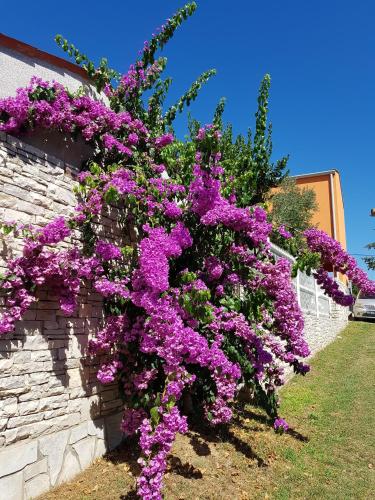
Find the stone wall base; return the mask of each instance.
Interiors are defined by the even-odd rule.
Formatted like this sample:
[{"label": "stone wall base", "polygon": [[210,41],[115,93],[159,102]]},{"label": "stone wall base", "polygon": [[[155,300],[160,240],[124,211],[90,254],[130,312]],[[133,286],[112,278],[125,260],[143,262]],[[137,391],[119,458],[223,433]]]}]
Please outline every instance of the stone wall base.
[{"label": "stone wall base", "polygon": [[46,435],[36,439],[18,442],[0,451],[0,500],[28,500],[34,498],[55,486],[70,480],[80,472],[87,468],[92,462],[120,444],[122,437],[120,427],[122,412],[95,420],[87,421],[68,429]]},{"label": "stone wall base", "polygon": [[[311,350],[311,354],[306,363],[315,355],[336,339],[339,334],[348,324],[349,308],[332,303],[330,314],[329,316],[320,315],[318,316],[314,313],[303,311],[305,325],[304,334],[306,340]],[[285,377],[288,382],[294,375],[293,369],[289,366],[285,364]]]}]

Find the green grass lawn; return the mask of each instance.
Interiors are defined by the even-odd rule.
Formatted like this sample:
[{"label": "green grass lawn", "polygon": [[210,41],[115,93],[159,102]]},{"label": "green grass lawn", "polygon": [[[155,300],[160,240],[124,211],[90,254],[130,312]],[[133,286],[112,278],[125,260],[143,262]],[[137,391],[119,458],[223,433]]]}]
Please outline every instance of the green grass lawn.
[{"label": "green grass lawn", "polygon": [[282,410],[294,427],[309,438],[309,442],[299,447],[287,446],[283,449],[278,445],[278,450],[290,466],[289,470],[275,477],[275,481],[278,485],[274,493],[275,498],[282,499],[293,498],[356,499],[375,498],[375,324],[360,322],[350,324],[340,337],[322,352],[317,355],[312,364],[312,373],[304,379],[294,378],[282,392],[283,399]]},{"label": "green grass lawn", "polygon": [[[305,377],[295,377],[281,392],[282,400],[280,413],[291,425],[291,431],[281,436],[274,433],[266,416],[259,410],[250,406],[238,416],[230,428],[217,435],[207,430],[195,430],[186,436],[179,436],[174,447],[166,477],[165,498],[182,500],[203,499],[237,500],[260,499],[375,499],[375,324],[357,322],[350,325],[338,338],[312,361],[312,371]],[[134,491],[135,478],[139,471],[136,463],[137,449],[133,443],[127,443],[122,449],[95,463],[74,481],[60,487],[41,497],[44,500],[108,500],[136,498]]]}]

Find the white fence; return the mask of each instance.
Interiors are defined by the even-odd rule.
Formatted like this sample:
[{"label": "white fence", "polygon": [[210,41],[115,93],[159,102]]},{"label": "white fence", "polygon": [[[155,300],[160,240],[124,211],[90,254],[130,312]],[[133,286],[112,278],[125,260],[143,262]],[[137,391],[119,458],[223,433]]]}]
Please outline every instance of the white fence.
[{"label": "white fence", "polygon": [[[331,315],[333,306],[333,302],[331,298],[324,294],[324,290],[318,284],[314,277],[298,270],[297,276],[293,280],[295,289],[297,294],[298,302],[303,312],[307,314],[313,314],[317,317],[322,317],[329,318]],[[271,242],[271,250],[276,258],[285,258],[294,264],[295,258],[287,252]],[[342,283],[338,281],[340,288],[348,294],[348,288]]]},{"label": "white fence", "polygon": [[[298,271],[294,284],[298,299],[299,304],[303,313],[304,321],[304,336],[311,350],[311,355],[313,355],[332,342],[347,324],[349,312],[349,308],[341,306],[333,302],[324,292],[318,284],[313,276],[309,276],[305,273]],[[296,261],[291,255],[272,243],[271,250],[276,258],[286,258],[292,263]],[[348,289],[341,282],[337,281],[341,290],[348,294]],[[293,376],[290,369],[286,377]]]}]

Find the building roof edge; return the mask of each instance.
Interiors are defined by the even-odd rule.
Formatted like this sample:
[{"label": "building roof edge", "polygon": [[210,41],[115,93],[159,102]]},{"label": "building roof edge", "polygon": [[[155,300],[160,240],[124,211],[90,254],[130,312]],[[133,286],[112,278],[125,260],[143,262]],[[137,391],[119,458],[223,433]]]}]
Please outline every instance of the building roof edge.
[{"label": "building roof edge", "polygon": [[312,177],[327,174],[335,174],[337,173],[340,177],[340,172],[336,169],[332,169],[330,170],[322,171],[310,173],[294,175],[291,175],[292,178],[295,178]]},{"label": "building roof edge", "polygon": [[16,52],[21,53],[31,58],[40,60],[61,68],[76,74],[88,81],[90,80],[85,70],[79,66],[64,59],[46,52],[39,49],[14,38],[8,36],[0,32],[0,46],[6,47]]}]

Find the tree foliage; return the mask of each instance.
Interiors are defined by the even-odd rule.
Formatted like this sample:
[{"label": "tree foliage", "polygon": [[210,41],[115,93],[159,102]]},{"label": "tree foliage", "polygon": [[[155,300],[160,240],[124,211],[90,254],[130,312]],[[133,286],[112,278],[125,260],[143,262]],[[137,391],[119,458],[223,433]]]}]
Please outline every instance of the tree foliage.
[{"label": "tree foliage", "polygon": [[[275,162],[271,161],[273,147],[272,138],[272,124],[268,123],[269,101],[269,96],[271,80],[270,75],[266,74],[260,85],[257,102],[258,106],[255,115],[255,130],[254,135],[250,129],[245,137],[242,133],[234,137],[232,124],[224,125],[223,118],[225,107],[225,98],[221,99],[214,113],[213,122],[219,129],[223,130],[220,145],[222,154],[221,161],[232,180],[227,189],[235,192],[238,205],[242,207],[265,202],[270,190],[279,185],[287,174],[288,155],[283,157]],[[190,136],[195,137],[201,125],[197,120],[190,120]]]},{"label": "tree foliage", "polygon": [[[363,259],[367,266],[369,270],[375,270],[375,257],[371,256],[367,256],[363,258]],[[375,242],[373,242],[366,245],[366,248],[370,250],[371,250],[375,249]]]},{"label": "tree foliage", "polygon": [[287,245],[288,250],[292,250],[293,255],[299,249],[303,243],[303,232],[307,229],[312,226],[312,218],[318,207],[316,199],[315,191],[306,187],[300,188],[292,177],[286,177],[282,182],[279,189],[270,198],[272,209],[270,215],[275,226],[284,226],[288,232],[293,236],[292,241],[285,240],[276,231],[273,237],[273,241],[278,244],[283,246]]}]

